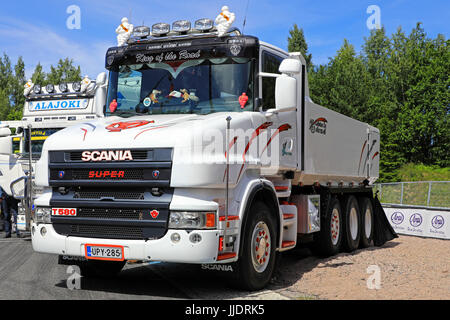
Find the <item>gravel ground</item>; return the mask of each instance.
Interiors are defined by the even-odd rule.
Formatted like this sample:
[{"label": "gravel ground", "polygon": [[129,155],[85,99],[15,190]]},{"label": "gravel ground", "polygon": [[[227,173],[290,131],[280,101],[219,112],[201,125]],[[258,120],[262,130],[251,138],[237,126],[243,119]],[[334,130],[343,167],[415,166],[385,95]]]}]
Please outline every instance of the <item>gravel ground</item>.
[{"label": "gravel ground", "polygon": [[[374,247],[349,253],[343,253],[327,259],[319,259],[308,255],[306,250],[299,250],[285,254],[279,269],[278,275],[273,284],[271,289],[291,298],[298,299],[367,299],[374,300],[385,299],[389,300],[394,299],[409,300],[424,299],[429,300],[450,299],[450,241],[444,240],[406,236],[400,236],[381,247]],[[368,289],[367,283],[373,272],[369,274],[367,268],[372,265],[378,266],[380,271],[380,289]]]}]

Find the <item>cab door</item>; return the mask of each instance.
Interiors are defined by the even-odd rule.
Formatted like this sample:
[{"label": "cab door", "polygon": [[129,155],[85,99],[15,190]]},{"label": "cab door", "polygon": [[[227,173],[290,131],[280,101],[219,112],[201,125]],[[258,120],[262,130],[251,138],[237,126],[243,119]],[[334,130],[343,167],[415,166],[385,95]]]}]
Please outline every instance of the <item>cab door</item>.
[{"label": "cab door", "polygon": [[[264,160],[267,156],[271,162],[269,166],[272,170],[296,170],[298,161],[297,160],[298,155],[296,139],[297,133],[297,112],[294,110],[285,112],[275,113],[267,117],[267,122],[272,123],[268,130],[266,146],[262,146],[262,158],[263,166],[268,167]],[[287,53],[282,52],[268,47],[263,47],[260,51],[260,70],[264,73],[279,74],[279,68],[282,61],[288,57]],[[260,96],[262,99],[262,110],[266,111],[271,109],[275,109],[275,90],[276,78],[259,76]]]}]

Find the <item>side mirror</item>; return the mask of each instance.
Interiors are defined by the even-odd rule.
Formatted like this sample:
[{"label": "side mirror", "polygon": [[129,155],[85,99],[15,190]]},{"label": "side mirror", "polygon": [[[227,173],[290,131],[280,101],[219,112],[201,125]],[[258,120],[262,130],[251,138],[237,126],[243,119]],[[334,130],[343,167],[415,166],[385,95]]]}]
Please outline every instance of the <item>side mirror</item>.
[{"label": "side mirror", "polygon": [[288,58],[283,60],[279,68],[279,72],[283,74],[299,74],[301,71],[301,64],[300,60],[296,59]]},{"label": "side mirror", "polygon": [[103,72],[99,74],[96,79],[96,85],[99,86],[104,86],[102,85],[106,84],[107,78],[107,76],[105,72]]},{"label": "side mirror", "polygon": [[0,154],[5,155],[11,155],[13,151],[12,150],[12,137],[10,136],[2,136],[4,137],[0,137]]},{"label": "side mirror", "polygon": [[276,79],[275,95],[275,99],[276,109],[279,110],[290,108],[295,108],[297,105],[297,81],[296,79],[285,74],[283,74]]},{"label": "side mirror", "polygon": [[11,131],[9,127],[3,127],[1,128],[0,129],[0,137],[6,137],[11,136]]}]

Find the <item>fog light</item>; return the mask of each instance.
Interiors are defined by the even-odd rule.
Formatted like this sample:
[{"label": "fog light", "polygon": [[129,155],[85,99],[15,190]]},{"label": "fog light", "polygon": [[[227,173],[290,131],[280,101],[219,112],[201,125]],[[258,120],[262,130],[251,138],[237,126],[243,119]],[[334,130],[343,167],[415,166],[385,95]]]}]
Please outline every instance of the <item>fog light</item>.
[{"label": "fog light", "polygon": [[46,228],[44,227],[42,227],[40,231],[42,237],[46,237],[45,236],[47,232]]},{"label": "fog light", "polygon": [[192,234],[190,237],[190,241],[193,243],[197,243],[201,242],[202,238],[201,235],[197,234]]},{"label": "fog light", "polygon": [[173,233],[175,234],[172,234],[171,238],[172,242],[177,243],[181,240],[181,236],[177,233]]}]

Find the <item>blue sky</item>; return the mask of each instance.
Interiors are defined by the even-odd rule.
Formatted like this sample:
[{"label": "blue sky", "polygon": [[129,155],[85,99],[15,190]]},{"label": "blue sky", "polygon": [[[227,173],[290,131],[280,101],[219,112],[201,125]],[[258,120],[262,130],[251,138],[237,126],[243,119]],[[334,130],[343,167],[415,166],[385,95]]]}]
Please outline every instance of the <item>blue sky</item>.
[{"label": "blue sky", "polygon": [[[29,77],[39,61],[46,71],[61,58],[69,57],[82,67],[83,73],[89,75],[93,78],[100,72],[104,71],[104,56],[107,48],[116,44],[115,28],[119,25],[122,17],[129,17],[135,26],[144,23],[148,25],[158,22],[171,22],[181,19],[195,20],[204,17],[215,18],[222,6],[226,4],[238,16],[234,26],[242,28],[246,8],[248,0],[199,0],[195,1],[183,0],[71,0],[47,0],[33,1],[3,1],[0,11],[0,53],[5,52],[15,62],[20,55],[24,57]],[[364,39],[370,34],[366,22],[370,15],[366,11],[369,5],[378,5],[381,10],[381,22],[389,34],[394,33],[399,25],[408,33],[420,20],[430,37],[435,37],[439,32],[448,38],[450,33],[450,0],[374,0],[318,1],[296,0],[250,0],[245,33],[257,36],[264,41],[286,49],[290,29],[295,22],[303,29],[315,64],[326,63],[342,45],[344,38],[349,40],[359,52]],[[69,15],[66,11],[70,5],[78,5],[81,10],[81,30],[70,30],[65,26]]]}]

